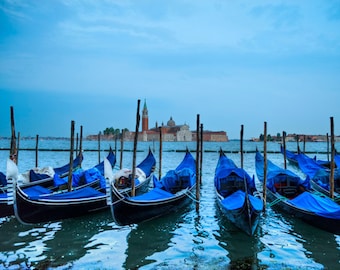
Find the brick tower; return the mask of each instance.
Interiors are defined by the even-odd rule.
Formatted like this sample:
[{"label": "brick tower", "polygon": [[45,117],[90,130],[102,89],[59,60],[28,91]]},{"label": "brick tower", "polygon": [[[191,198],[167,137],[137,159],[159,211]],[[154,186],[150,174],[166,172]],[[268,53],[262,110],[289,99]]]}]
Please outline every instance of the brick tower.
[{"label": "brick tower", "polygon": [[146,103],[146,99],[144,102],[144,105],[142,113],[142,132],[147,131],[149,129],[148,126],[148,112]]}]

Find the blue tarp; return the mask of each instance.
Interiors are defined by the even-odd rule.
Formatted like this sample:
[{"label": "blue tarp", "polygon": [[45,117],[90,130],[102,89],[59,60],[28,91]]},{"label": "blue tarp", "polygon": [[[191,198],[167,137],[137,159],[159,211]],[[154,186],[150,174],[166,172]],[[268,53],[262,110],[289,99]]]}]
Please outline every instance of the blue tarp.
[{"label": "blue tarp", "polygon": [[245,198],[245,192],[239,190],[229,195],[231,196],[228,196],[224,199],[221,202],[224,208],[228,210],[233,210],[241,208],[243,206]]},{"label": "blue tarp", "polygon": [[194,159],[189,151],[187,151],[185,156],[180,164],[176,168],[175,170],[169,170],[166,174],[160,181],[154,181],[154,186],[159,188],[163,188],[165,190],[169,192],[174,193],[178,191],[194,185],[196,180],[196,164]]},{"label": "blue tarp", "polygon": [[[55,174],[61,175],[69,172],[70,166],[70,164],[67,164],[61,167],[55,168],[54,169]],[[80,166],[83,159],[83,158],[82,154],[79,154],[73,161],[73,169],[74,169]]]},{"label": "blue tarp", "polygon": [[[29,176],[30,182],[32,182],[48,178],[52,177],[51,176],[46,174],[37,173],[33,170],[30,170],[29,172]],[[70,164],[70,163],[67,164],[61,167],[55,168],[53,169],[55,174],[56,174],[59,176],[60,176],[69,172]],[[74,159],[73,164],[73,169],[75,169],[80,166],[81,162],[83,159],[82,155],[79,155]]]},{"label": "blue tarp", "polygon": [[[73,172],[72,177],[72,187],[76,187],[93,182],[97,180],[101,181],[100,182],[100,187],[105,189],[106,185],[106,181],[104,177],[96,167],[86,170],[78,169],[77,171]],[[68,177],[62,178],[55,174],[54,177],[54,184],[55,186],[59,186],[67,183],[68,179]]]},{"label": "blue tarp", "polygon": [[338,168],[340,168],[340,154],[339,156],[338,154],[334,156],[334,160],[337,167]]},{"label": "blue tarp", "polygon": [[[245,199],[245,192],[238,190],[232,194],[221,201],[223,207],[227,210],[235,210],[240,208],[243,206]],[[263,205],[262,200],[260,200],[249,194],[249,199],[251,204],[256,211],[260,211],[263,209]]]},{"label": "blue tarp", "polygon": [[169,170],[166,175],[162,178],[160,182],[161,186],[163,186],[165,190],[170,191],[174,188],[183,189],[190,187],[194,185],[196,180],[195,175],[195,174],[191,169],[187,168],[182,169],[178,171],[174,170]]},{"label": "blue tarp", "polygon": [[139,168],[145,173],[146,177],[149,177],[154,170],[156,163],[156,161],[153,154],[151,150],[150,149],[148,155],[137,167]]},{"label": "blue tarp", "polygon": [[228,191],[226,191],[221,188],[222,186],[227,185],[229,181],[231,185],[234,181],[240,182],[239,186],[243,186],[242,185],[246,179],[248,193],[251,194],[256,188],[255,184],[254,177],[250,177],[250,176],[243,168],[238,168],[234,162],[225,155],[220,155],[215,171],[214,183],[216,187],[220,194],[224,196],[229,195],[223,193]]},{"label": "blue tarp", "polygon": [[288,201],[295,206],[312,212],[316,214],[324,217],[336,219],[340,219],[340,206],[336,203],[330,199],[326,197],[322,197],[312,194],[309,192],[304,192],[292,200]]},{"label": "blue tarp", "polygon": [[[304,174],[305,174],[315,181],[319,185],[327,190],[331,189],[330,188],[329,181],[330,183],[330,169],[324,167],[318,163],[313,159],[303,154],[299,154],[296,158],[298,162],[299,167]],[[335,188],[339,187],[340,177],[340,173],[339,169],[335,169],[334,172],[334,178]]]},{"label": "blue tarp", "polygon": [[133,197],[132,200],[145,201],[151,201],[156,200],[169,198],[174,196],[175,195],[171,193],[159,188],[155,188],[144,194]]},{"label": "blue tarp", "polygon": [[30,198],[36,198],[40,196],[41,195],[49,194],[53,192],[51,190],[38,185],[30,187],[23,189],[23,190],[28,196]]},{"label": "blue tarp", "polygon": [[[25,190],[26,194],[30,194],[30,199],[34,200],[43,199],[62,200],[71,199],[75,199],[90,198],[97,197],[105,195],[104,193],[98,191],[93,188],[89,187],[86,187],[75,190],[69,192],[65,192],[48,195],[45,195],[44,190],[37,189],[33,190],[34,189],[28,190],[30,191]],[[39,187],[40,186],[35,186],[35,188]]]},{"label": "blue tarp", "polygon": [[[116,162],[116,157],[110,148],[110,151],[106,158],[107,158],[110,163],[112,167],[114,167]],[[104,174],[104,161],[101,162],[97,165],[95,167],[103,176]]]},{"label": "blue tarp", "polygon": [[4,173],[0,172],[0,185],[5,186],[7,185],[7,181],[6,176]]},{"label": "blue tarp", "polygon": [[[302,179],[292,171],[282,168],[276,165],[269,160],[267,160],[267,180],[266,184],[267,188],[276,193],[275,184],[282,184],[284,183],[288,185],[296,186],[300,185],[307,189],[310,189],[310,181],[308,176],[305,180]],[[264,177],[264,159],[261,153],[257,151],[255,157],[255,163],[256,173],[259,180],[263,183]]]}]

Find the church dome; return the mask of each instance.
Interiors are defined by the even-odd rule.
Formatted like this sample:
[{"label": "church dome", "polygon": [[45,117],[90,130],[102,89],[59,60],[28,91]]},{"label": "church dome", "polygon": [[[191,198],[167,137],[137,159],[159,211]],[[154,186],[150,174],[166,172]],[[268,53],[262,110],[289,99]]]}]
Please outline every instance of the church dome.
[{"label": "church dome", "polygon": [[175,122],[172,118],[171,116],[170,119],[167,123],[167,126],[172,127],[174,127],[176,125]]}]

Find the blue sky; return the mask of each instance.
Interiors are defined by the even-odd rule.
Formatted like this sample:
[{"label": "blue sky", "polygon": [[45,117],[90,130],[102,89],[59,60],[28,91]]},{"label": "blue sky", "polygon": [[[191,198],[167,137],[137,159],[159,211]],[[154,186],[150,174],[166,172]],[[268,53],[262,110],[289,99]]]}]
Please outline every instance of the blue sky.
[{"label": "blue sky", "polygon": [[10,136],[10,106],[14,106],[16,129],[23,136],[70,136],[71,119],[75,121],[77,130],[82,124],[84,135],[96,134],[107,127],[135,129],[137,100],[146,100],[149,112],[149,126],[167,122],[171,115],[177,124],[188,124],[193,131],[196,127],[196,118],[198,113],[205,130],[225,130],[231,139],[239,138],[240,128],[244,124],[244,138],[258,137],[263,131],[264,122],[267,122],[268,133],[275,135],[279,132],[306,134],[330,134],[330,117],[334,117],[335,134],[340,136],[340,0],[235,1],[199,0],[164,1],[62,0],[40,1],[1,0],[0,5],[0,90],[1,95],[0,118],[0,136]]}]

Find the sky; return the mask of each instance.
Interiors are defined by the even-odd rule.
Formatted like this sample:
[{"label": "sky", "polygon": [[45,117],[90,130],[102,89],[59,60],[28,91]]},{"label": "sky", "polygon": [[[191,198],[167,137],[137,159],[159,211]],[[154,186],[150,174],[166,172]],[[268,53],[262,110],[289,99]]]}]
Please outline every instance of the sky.
[{"label": "sky", "polygon": [[105,0],[31,0],[0,0],[0,136],[11,136],[10,107],[14,109],[15,129],[22,136],[70,136],[71,121],[75,121],[76,133],[82,125],[84,136],[101,132],[108,127],[135,130],[138,99],[142,108],[146,102],[149,115],[149,128],[165,123],[172,117],[178,125],[187,124],[195,131],[198,116],[204,130],[226,131],[229,139],[239,139],[242,124],[244,128],[244,138],[257,138],[264,133],[264,122],[267,126],[267,133],[273,135],[285,131],[289,134],[330,134],[330,119],[334,118],[334,135],[340,135],[340,0],[248,0],[165,0],[161,1],[141,0],[137,1]]}]

